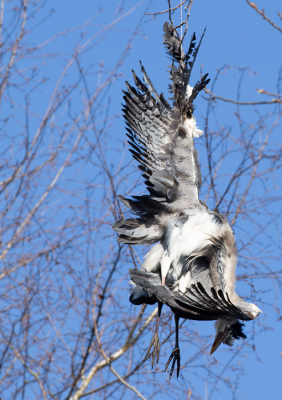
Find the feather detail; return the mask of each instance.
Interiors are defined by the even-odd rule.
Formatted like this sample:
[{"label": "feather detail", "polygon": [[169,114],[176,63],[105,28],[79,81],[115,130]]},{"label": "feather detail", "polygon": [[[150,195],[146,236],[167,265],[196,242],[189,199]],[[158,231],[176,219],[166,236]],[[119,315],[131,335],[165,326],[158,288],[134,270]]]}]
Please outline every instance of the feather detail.
[{"label": "feather detail", "polygon": [[140,270],[130,269],[129,271],[132,281],[138,286],[147,292],[150,297],[159,301],[169,306],[172,310],[183,318],[198,320],[214,320],[227,317],[246,321],[251,320],[251,318],[227,299],[225,294],[216,292],[214,288],[210,288],[210,294],[206,291],[200,282],[196,285],[194,285],[184,293],[176,291],[171,291],[168,287],[162,286],[160,274],[148,272],[142,269]]},{"label": "feather detail", "polygon": [[[167,53],[171,57],[172,61],[170,68],[170,78],[172,82],[169,86],[169,90],[173,95],[174,105],[180,109],[182,114],[186,114],[188,118],[191,118],[193,111],[192,103],[200,91],[204,89],[209,82],[207,78],[207,74],[196,84],[194,88],[191,88],[189,84],[192,70],[206,29],[204,30],[197,48],[196,45],[196,35],[193,33],[187,53],[184,53],[180,40],[176,34],[174,26],[166,22],[164,25],[164,43],[167,49]],[[177,63],[178,67],[174,64]]]}]

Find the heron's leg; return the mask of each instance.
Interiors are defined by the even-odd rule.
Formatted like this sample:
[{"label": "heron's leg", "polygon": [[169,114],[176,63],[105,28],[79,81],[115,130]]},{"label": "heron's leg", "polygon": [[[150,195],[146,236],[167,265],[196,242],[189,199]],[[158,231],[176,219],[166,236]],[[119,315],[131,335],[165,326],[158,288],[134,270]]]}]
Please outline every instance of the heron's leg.
[{"label": "heron's leg", "polygon": [[172,365],[170,373],[169,379],[171,379],[174,368],[176,362],[177,360],[177,378],[178,378],[180,370],[180,358],[179,339],[178,333],[179,327],[179,318],[176,314],[175,317],[175,347],[172,352],[167,362],[165,367],[165,371],[166,371],[172,359]]},{"label": "heron's leg", "polygon": [[153,370],[153,367],[155,359],[156,357],[156,360],[157,364],[159,360],[160,348],[158,333],[158,332],[160,321],[161,314],[163,303],[159,302],[158,303],[158,313],[156,327],[155,332],[147,351],[145,357],[145,359],[147,359],[149,355],[151,348],[154,346],[152,354],[152,357],[151,366]]}]

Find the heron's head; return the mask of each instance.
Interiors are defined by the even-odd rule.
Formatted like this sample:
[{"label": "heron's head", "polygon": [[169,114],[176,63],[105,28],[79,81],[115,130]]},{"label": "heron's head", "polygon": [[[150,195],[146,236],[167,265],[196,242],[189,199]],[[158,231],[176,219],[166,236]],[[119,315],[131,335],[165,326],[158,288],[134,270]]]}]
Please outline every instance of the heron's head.
[{"label": "heron's head", "polygon": [[240,323],[237,319],[233,319],[229,320],[224,318],[219,318],[215,324],[216,334],[215,338],[210,354],[212,355],[217,349],[221,343],[227,344],[229,346],[233,345],[235,339],[246,338],[246,336],[243,332],[243,328],[244,324]]}]

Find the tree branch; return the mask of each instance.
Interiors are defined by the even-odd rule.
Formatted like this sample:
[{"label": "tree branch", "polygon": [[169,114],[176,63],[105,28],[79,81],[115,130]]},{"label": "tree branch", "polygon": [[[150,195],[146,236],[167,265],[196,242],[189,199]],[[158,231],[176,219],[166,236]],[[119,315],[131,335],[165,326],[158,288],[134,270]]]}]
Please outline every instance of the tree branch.
[{"label": "tree branch", "polygon": [[184,0],[182,3],[177,6],[176,7],[167,9],[167,10],[154,13],[145,13],[145,15],[149,15],[153,16],[166,13],[173,11],[179,8],[185,3],[189,0]]},{"label": "tree branch", "polygon": [[[255,3],[252,3],[248,0],[245,1],[260,15],[267,21],[276,29],[280,32],[282,33],[282,28],[278,27],[275,23],[266,16],[264,10],[260,11]],[[280,17],[279,13],[278,14]]]},{"label": "tree branch", "polygon": [[[79,400],[97,372],[108,365],[107,361],[105,359],[99,362],[93,366],[87,376],[83,378],[80,386],[71,398],[71,400]],[[129,349],[135,344],[141,335],[148,326],[153,319],[157,313],[157,306],[139,330],[133,339],[128,343],[127,343],[110,357],[110,361],[111,363],[119,358]]]},{"label": "tree branch", "polygon": [[239,105],[265,105],[279,103],[281,104],[282,103],[282,99],[274,99],[270,101],[252,102],[240,102],[235,100],[223,98],[224,97],[218,96],[216,95],[209,90],[205,88],[205,92],[211,96],[210,98],[206,99],[207,100],[213,100],[211,101],[219,100]]}]

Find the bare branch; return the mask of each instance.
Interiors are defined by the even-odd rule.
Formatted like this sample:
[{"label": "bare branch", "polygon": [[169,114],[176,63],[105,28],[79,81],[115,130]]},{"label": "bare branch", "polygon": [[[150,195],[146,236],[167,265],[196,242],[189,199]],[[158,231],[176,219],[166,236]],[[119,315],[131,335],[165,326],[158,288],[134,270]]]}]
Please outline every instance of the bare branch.
[{"label": "bare branch", "polygon": [[260,94],[265,94],[271,96],[278,97],[282,97],[282,95],[275,93],[268,92],[263,89],[261,89],[255,88],[256,91],[257,89],[257,93]]},{"label": "bare branch", "polygon": [[[282,28],[278,27],[275,23],[266,16],[264,10],[260,11],[255,3],[252,3],[248,0],[245,1],[260,15],[267,21],[276,29],[282,33]],[[280,17],[279,13],[278,14]]]},{"label": "bare branch", "polygon": [[[135,344],[144,331],[148,326],[156,315],[158,310],[157,307],[154,310],[146,320],[144,324],[140,327],[137,333],[130,342],[126,344],[112,355],[111,354],[110,361],[111,363],[119,358],[129,349]],[[80,386],[70,400],[78,400],[83,394],[97,372],[108,365],[108,363],[105,359],[98,363],[93,367],[92,367],[87,376],[83,378],[82,382]]]},{"label": "bare branch", "polygon": [[214,100],[212,101],[219,100],[239,105],[265,105],[278,103],[282,103],[282,99],[274,99],[270,101],[252,102],[242,102],[230,99],[227,99],[216,95],[209,90],[205,88],[205,92],[211,96],[211,97],[206,100]]},{"label": "bare branch", "polygon": [[143,400],[146,400],[146,398],[134,387],[126,382],[117,372],[112,366],[111,363],[111,358],[108,357],[104,351],[98,334],[96,322],[95,323],[96,319],[94,316],[94,328],[96,337],[100,351],[104,358],[109,368],[112,372],[118,379],[122,384],[137,394],[137,396]]},{"label": "bare branch", "polygon": [[145,15],[151,15],[153,16],[161,14],[168,13],[175,10],[179,8],[188,1],[190,0],[184,0],[184,1],[175,7],[173,8],[169,7],[169,9],[167,9],[167,10],[154,13],[145,13]]},{"label": "bare branch", "polygon": [[[190,14],[193,2],[193,0],[190,0],[188,6],[186,6],[186,9],[189,5],[189,8],[187,13],[186,20],[184,22],[186,26],[185,25],[185,30],[180,42],[181,43],[183,43],[183,41],[186,35],[188,28],[188,21]],[[182,24],[180,26],[184,24],[182,22]]]}]

